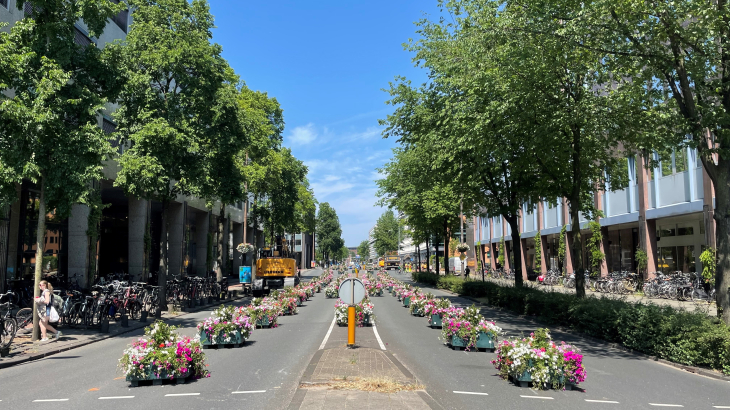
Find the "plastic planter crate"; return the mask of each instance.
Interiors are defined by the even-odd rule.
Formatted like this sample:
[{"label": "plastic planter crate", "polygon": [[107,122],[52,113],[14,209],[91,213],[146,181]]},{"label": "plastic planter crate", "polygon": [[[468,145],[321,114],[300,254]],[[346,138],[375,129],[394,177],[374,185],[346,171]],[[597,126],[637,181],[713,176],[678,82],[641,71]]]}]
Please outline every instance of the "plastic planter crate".
[{"label": "plastic planter crate", "polygon": [[432,314],[431,317],[431,321],[430,326],[433,328],[442,327],[442,316],[437,314]]},{"label": "plastic planter crate", "polygon": [[152,371],[147,371],[144,376],[139,377],[132,375],[126,375],[126,381],[131,382],[132,387],[138,387],[140,382],[144,382],[151,381],[153,385],[161,385],[164,381],[180,383],[185,383],[185,382],[189,376],[181,376],[169,377],[166,371],[162,371],[159,375],[155,375]]},{"label": "plastic planter crate", "polygon": [[482,349],[490,349],[493,351],[495,348],[495,340],[488,334],[483,332],[479,332],[476,343],[476,347]]},{"label": "plastic planter crate", "polygon": [[460,348],[466,348],[466,342],[461,338],[457,336],[452,336],[451,343],[452,349]]},{"label": "plastic planter crate", "polygon": [[235,348],[243,344],[245,340],[239,330],[236,330],[228,334],[229,338],[224,337],[223,333],[219,333],[215,338],[215,340],[210,340],[205,332],[201,330],[200,334],[201,343],[205,349],[205,347],[216,346],[220,346],[233,345]]},{"label": "plastic planter crate", "polygon": [[268,317],[262,317],[264,318],[257,319],[256,324],[257,327],[266,328],[268,328],[272,326],[272,324]]},{"label": "plastic planter crate", "polygon": [[404,307],[409,307],[410,305],[410,297],[406,297],[404,298],[403,299],[403,303]]}]

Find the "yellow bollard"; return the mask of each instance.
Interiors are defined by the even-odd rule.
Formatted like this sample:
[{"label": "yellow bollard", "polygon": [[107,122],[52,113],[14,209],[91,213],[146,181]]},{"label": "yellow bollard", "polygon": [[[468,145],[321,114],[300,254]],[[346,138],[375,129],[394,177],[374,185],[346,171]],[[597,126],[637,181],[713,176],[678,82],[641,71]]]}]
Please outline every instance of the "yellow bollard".
[{"label": "yellow bollard", "polygon": [[350,305],[348,308],[348,347],[355,347],[355,324],[356,320],[355,307]]}]

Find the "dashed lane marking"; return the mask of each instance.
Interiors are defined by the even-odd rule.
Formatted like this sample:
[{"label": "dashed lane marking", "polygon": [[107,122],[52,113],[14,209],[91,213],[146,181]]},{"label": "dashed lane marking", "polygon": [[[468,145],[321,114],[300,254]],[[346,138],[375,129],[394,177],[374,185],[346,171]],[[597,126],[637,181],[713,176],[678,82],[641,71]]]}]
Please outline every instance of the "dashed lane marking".
[{"label": "dashed lane marking", "polygon": [[199,393],[181,393],[177,394],[166,394],[165,397],[170,397],[187,396],[197,396],[201,394]]},{"label": "dashed lane marking", "polygon": [[318,350],[323,350],[331,333],[335,323],[336,319],[336,317],[333,317],[333,319],[328,331],[325,337]]},{"label": "dashed lane marking", "polygon": [[713,408],[724,409],[730,409],[730,406],[713,406]]},{"label": "dashed lane marking", "polygon": [[68,401],[69,399],[65,398],[67,399],[41,399],[33,400],[33,402],[59,402]]},{"label": "dashed lane marking", "polygon": [[489,394],[487,393],[475,392],[457,391],[453,391],[453,393],[458,394],[476,395],[483,395],[487,396]]},{"label": "dashed lane marking", "polygon": [[618,401],[600,400],[589,399],[585,399],[586,402],[598,403],[613,404],[619,404],[619,402]]},{"label": "dashed lane marking", "polygon": [[652,406],[663,407],[684,407],[683,405],[675,404],[670,404],[652,403],[647,403]]},{"label": "dashed lane marking", "polygon": [[230,394],[245,394],[260,393],[264,393],[267,391],[265,390],[258,390],[254,391],[235,391]]},{"label": "dashed lane marking", "polygon": [[106,397],[100,397],[97,399],[102,400],[121,399],[130,399],[136,397],[134,396],[110,396]]},{"label": "dashed lane marking", "polygon": [[524,398],[539,399],[551,400],[555,399],[553,397],[539,396],[531,396],[521,395],[520,397]]},{"label": "dashed lane marking", "polygon": [[385,346],[382,341],[377,330],[377,328],[375,324],[372,326],[374,333],[381,349],[381,350],[385,351],[386,350]]}]

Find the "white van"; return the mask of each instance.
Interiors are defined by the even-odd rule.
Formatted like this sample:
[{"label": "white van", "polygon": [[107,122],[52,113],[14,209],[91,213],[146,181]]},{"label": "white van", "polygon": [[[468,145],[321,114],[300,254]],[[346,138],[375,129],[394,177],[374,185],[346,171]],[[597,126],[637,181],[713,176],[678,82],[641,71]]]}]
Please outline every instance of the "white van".
[{"label": "white van", "polygon": [[[459,275],[461,274],[461,259],[458,257],[453,257],[449,258],[449,271],[454,274]],[[464,263],[464,267],[466,267],[467,261],[465,258]]]}]

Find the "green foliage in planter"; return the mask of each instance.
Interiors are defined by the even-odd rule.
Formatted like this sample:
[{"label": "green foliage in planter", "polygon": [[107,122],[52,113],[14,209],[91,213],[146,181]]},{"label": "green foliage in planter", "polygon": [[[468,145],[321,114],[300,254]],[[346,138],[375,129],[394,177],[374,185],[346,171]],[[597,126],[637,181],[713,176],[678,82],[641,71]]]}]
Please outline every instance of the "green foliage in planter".
[{"label": "green foliage in planter", "polygon": [[716,250],[710,247],[706,249],[702,252],[700,256],[700,260],[703,265],[702,275],[706,283],[710,283],[714,288],[715,277],[716,273],[716,265],[717,261],[716,254]]},{"label": "green foliage in planter", "polygon": [[504,238],[503,236],[499,246],[499,250],[498,261],[501,266],[504,267],[505,261],[505,245]]},{"label": "green foliage in planter", "polygon": [[564,262],[566,254],[566,245],[565,236],[567,228],[567,225],[563,225],[561,229],[559,238],[558,257],[559,261],[563,267],[563,272],[566,273],[566,267]]},{"label": "green foliage in planter", "polygon": [[591,237],[587,240],[586,247],[588,254],[588,258],[590,263],[591,271],[596,272],[600,271],[600,266],[605,257],[604,253],[600,250],[600,246],[602,239],[601,227],[599,223],[592,220],[588,225],[592,233]]},{"label": "green foliage in planter", "polygon": [[646,252],[640,248],[636,250],[635,257],[637,268],[640,272],[640,276],[643,281],[644,277],[648,264],[648,257]]}]

